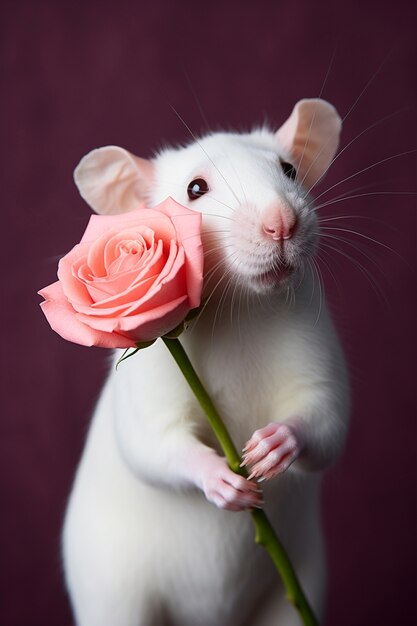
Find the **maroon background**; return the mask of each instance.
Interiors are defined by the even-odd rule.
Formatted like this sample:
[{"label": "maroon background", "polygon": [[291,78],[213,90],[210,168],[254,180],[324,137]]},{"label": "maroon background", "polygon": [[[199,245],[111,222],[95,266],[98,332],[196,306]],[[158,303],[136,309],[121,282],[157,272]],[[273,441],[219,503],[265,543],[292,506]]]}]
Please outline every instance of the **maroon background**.
[{"label": "maroon background", "polygon": [[[54,280],[57,259],[78,241],[90,213],[72,183],[72,170],[82,155],[94,147],[115,143],[146,157],[162,143],[187,139],[187,133],[170,108],[173,104],[195,132],[203,126],[184,68],[212,126],[240,128],[268,119],[279,126],[299,98],[319,95],[334,51],[335,57],[322,93],[345,116],[368,82],[372,81],[344,124],[343,146],[375,121],[397,113],[359,138],[334,165],[320,191],[368,165],[415,147],[413,90],[415,86],[413,2],[362,2],[355,8],[333,2],[270,2],[213,2],[198,6],[192,2],[28,2],[3,3],[1,34],[1,176],[1,246],[8,269],[3,274],[2,324],[3,346],[1,441],[1,624],[7,626],[65,626],[71,619],[62,583],[58,541],[64,508],[92,409],[106,369],[106,352],[68,344],[50,330],[37,305],[36,290]],[[359,235],[333,231],[352,243],[332,242],[355,260],[351,261],[334,251],[323,258],[332,266],[334,277],[323,267],[329,299],[346,349],[352,375],[354,404],[349,441],[343,459],[328,473],[324,502],[330,572],[328,626],[415,625],[415,426],[414,309],[415,198],[382,193],[335,204],[322,210],[321,214],[359,216],[327,224],[352,228],[390,247],[392,251]],[[323,199],[373,183],[358,193],[414,190],[414,154],[389,160],[331,191]]]}]

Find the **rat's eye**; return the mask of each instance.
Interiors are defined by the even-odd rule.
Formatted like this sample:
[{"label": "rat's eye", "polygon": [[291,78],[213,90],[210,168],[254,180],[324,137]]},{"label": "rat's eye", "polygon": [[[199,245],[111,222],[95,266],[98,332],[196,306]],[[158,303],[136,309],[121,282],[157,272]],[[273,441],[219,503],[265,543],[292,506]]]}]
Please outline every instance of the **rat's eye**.
[{"label": "rat's eye", "polygon": [[283,171],[286,176],[292,180],[296,179],[297,173],[297,172],[293,165],[287,162],[281,161],[280,162]]},{"label": "rat's eye", "polygon": [[196,178],[191,181],[188,186],[187,189],[188,196],[191,201],[197,199],[209,191],[209,187],[207,182],[202,178]]}]

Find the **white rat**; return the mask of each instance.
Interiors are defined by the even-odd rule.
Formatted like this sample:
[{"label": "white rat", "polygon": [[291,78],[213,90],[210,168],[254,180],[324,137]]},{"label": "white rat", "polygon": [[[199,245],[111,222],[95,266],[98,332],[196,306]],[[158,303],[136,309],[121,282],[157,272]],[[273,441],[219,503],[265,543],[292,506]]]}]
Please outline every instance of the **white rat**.
[{"label": "white rat", "polygon": [[77,626],[291,626],[301,623],[294,609],[286,600],[280,580],[266,552],[255,544],[251,516],[241,511],[265,504],[265,509],[287,549],[307,595],[319,616],[324,613],[325,569],[319,511],[321,472],[339,453],[345,437],[350,406],[343,355],[315,277],[313,261],[320,229],[308,189],[325,174],[338,147],[341,120],[333,106],[319,99],[300,101],[278,132],[263,128],[246,134],[214,133],[177,149],[164,149],[149,162],[113,145],[92,151],[80,162],[74,176],[82,196],[98,213],[119,213],[135,209],[142,200],[152,207],[168,196],[203,214],[203,238],[205,254],[205,310],[181,338],[187,353],[220,412],[251,473],[250,481],[233,473],[219,451],[204,416],[186,382],[161,340],[122,364],[117,373],[113,367],[97,406],[68,506],[63,535],[64,568]]}]

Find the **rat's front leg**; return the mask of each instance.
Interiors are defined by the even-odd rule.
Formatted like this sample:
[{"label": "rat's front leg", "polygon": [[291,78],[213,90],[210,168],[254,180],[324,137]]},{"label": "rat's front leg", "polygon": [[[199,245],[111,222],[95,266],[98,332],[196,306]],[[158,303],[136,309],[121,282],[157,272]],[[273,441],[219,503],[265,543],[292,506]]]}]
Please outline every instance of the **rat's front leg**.
[{"label": "rat's front leg", "polygon": [[289,418],[280,422],[272,422],[266,426],[255,431],[244,447],[242,466],[249,467],[249,479],[268,480],[286,471],[294,462],[302,469],[310,471],[322,470],[336,459],[345,440],[347,421],[347,406],[343,407],[335,403],[330,407],[326,407],[324,402],[317,406],[304,411],[299,411],[297,416]]},{"label": "rat's front leg", "polygon": [[263,506],[262,492],[256,483],[237,474],[230,469],[225,458],[220,457],[213,451],[204,447],[197,449],[188,461],[190,473],[194,478],[196,486],[202,490],[207,500],[220,508],[232,511],[240,511],[255,508],[259,508]]},{"label": "rat's front leg", "polygon": [[239,511],[263,506],[262,493],[257,483],[237,474],[230,469],[225,458],[219,456],[215,450],[201,442],[193,432],[192,419],[176,415],[174,410],[171,415],[161,414],[156,417],[126,411],[121,413],[116,421],[116,437],[121,455],[124,461],[138,478],[155,486],[183,489],[196,487],[203,492],[208,501],[220,508],[232,511]]}]

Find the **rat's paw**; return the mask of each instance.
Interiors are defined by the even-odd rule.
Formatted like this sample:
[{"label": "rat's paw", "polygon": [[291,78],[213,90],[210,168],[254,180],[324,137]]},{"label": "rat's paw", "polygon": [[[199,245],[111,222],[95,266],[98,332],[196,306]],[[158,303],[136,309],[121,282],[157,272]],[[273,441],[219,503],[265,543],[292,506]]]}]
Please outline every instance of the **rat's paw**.
[{"label": "rat's paw", "polygon": [[251,438],[246,444],[243,450],[243,459],[242,466],[246,466],[250,467],[250,474],[249,479],[255,478],[259,481],[270,479],[283,472],[296,460],[300,453],[301,449],[294,432],[287,424],[272,423],[267,426],[254,432]]},{"label": "rat's paw", "polygon": [[262,493],[258,485],[235,473],[229,468],[225,459],[213,455],[210,463],[206,466],[204,474],[202,478],[202,488],[207,500],[213,503],[219,508],[231,511],[240,511],[255,508],[261,508],[263,504]]}]

